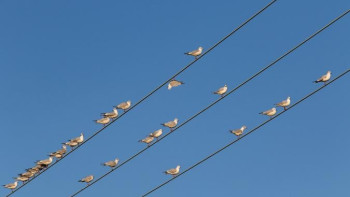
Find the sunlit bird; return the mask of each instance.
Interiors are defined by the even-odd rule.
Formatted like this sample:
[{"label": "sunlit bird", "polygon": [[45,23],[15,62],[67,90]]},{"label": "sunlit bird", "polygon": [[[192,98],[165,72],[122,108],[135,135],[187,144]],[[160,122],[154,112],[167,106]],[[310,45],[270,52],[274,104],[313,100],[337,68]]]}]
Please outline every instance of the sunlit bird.
[{"label": "sunlit bird", "polygon": [[273,118],[271,117],[275,115],[277,111],[276,112],[276,108],[273,108],[266,111],[258,113],[260,114],[265,115],[266,115],[270,117],[271,118]]},{"label": "sunlit bird", "polygon": [[97,120],[94,120],[96,123],[101,124],[105,126],[106,125],[110,122],[111,119],[109,117],[105,117]]},{"label": "sunlit bird", "polygon": [[66,145],[62,145],[62,149],[56,151],[49,154],[51,155],[48,156],[55,157],[58,159],[62,158],[62,156],[66,153],[67,149],[66,150]]},{"label": "sunlit bird", "polygon": [[13,178],[17,181],[25,182],[29,180],[29,177],[21,176],[17,176],[19,177]]},{"label": "sunlit bird", "polygon": [[18,181],[13,182],[15,183],[10,183],[2,186],[4,187],[12,190],[13,193],[13,190],[17,187],[18,183]]},{"label": "sunlit bird", "polygon": [[85,177],[78,181],[79,182],[84,182],[88,184],[93,180],[94,176],[92,175],[88,175],[90,176]]},{"label": "sunlit bird", "polygon": [[50,156],[48,159],[42,160],[36,162],[37,165],[43,165],[47,166],[51,164],[53,160],[54,159]]},{"label": "sunlit bird", "polygon": [[228,90],[226,83],[225,85],[217,90],[218,91],[216,91],[212,93],[217,94],[221,96],[221,97],[227,92],[227,88]]},{"label": "sunlit bird", "polygon": [[168,90],[170,90],[174,87],[180,86],[180,85],[184,84],[184,82],[175,80],[176,79],[172,79],[169,83],[168,86]]},{"label": "sunlit bird", "polygon": [[102,116],[106,118],[109,117],[107,118],[112,118],[112,119],[117,117],[118,115],[118,110],[115,108],[114,107],[112,112],[101,113]]},{"label": "sunlit bird", "polygon": [[138,141],[141,142],[146,143],[149,147],[150,143],[154,140],[154,137],[150,136],[148,136],[145,138]]},{"label": "sunlit bird", "polygon": [[125,110],[123,111],[125,112],[129,107],[130,109],[131,103],[131,102],[129,99],[128,101],[121,103],[114,108]]},{"label": "sunlit bird", "polygon": [[178,176],[178,174],[180,171],[180,165],[177,165],[176,168],[170,169],[164,172],[165,174],[169,174],[173,176],[174,178],[177,174]]},{"label": "sunlit bird", "polygon": [[119,160],[117,157],[115,160],[109,161],[102,164],[103,166],[107,166],[112,168],[116,167],[119,161]]},{"label": "sunlit bird", "polygon": [[325,85],[326,83],[326,82],[330,80],[331,76],[331,71],[329,71],[324,75],[320,77],[320,78],[313,82],[315,83],[324,82]]},{"label": "sunlit bird", "polygon": [[200,54],[201,56],[201,54],[203,50],[202,46],[201,48],[200,46],[198,49],[188,52],[185,53],[186,55],[190,55],[195,57],[197,59]]},{"label": "sunlit bird", "polygon": [[281,107],[285,108],[283,109],[286,110],[288,106],[289,106],[291,102],[290,97],[287,97],[287,99],[280,102],[274,105]]},{"label": "sunlit bird", "polygon": [[160,136],[161,136],[163,132],[162,133],[162,129],[159,129],[155,131],[154,132],[149,134],[150,137],[153,137],[157,139],[157,141]]},{"label": "sunlit bird", "polygon": [[240,137],[243,133],[246,128],[246,126],[242,126],[240,129],[232,130],[230,130],[230,132],[238,137]]},{"label": "sunlit bird", "polygon": [[170,128],[170,131],[173,131],[173,128],[176,127],[177,123],[178,123],[178,119],[176,118],[172,121],[171,121],[161,124],[162,125],[166,127]]}]

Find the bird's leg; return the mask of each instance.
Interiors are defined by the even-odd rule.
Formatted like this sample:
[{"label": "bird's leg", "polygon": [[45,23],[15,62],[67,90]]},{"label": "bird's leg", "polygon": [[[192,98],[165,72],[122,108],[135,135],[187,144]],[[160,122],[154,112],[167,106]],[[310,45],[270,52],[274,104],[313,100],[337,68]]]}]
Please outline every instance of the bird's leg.
[{"label": "bird's leg", "polygon": [[286,110],[286,107],[284,107],[284,110]]}]

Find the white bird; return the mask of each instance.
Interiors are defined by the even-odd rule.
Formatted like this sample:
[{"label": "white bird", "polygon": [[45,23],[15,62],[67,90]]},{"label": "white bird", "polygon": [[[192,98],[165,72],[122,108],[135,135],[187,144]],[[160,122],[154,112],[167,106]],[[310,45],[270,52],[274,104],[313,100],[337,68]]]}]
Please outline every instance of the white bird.
[{"label": "white bird", "polygon": [[105,126],[105,125],[109,123],[111,119],[109,117],[105,117],[103,118],[102,118],[98,120],[94,120],[95,122],[101,124]]},{"label": "white bird", "polygon": [[195,57],[197,59],[200,54],[201,56],[201,54],[203,50],[202,46],[201,48],[200,46],[198,49],[188,52],[185,53],[186,55],[190,55]]},{"label": "white bird", "polygon": [[118,109],[120,109],[124,110],[124,113],[129,107],[130,109],[131,103],[131,102],[129,99],[128,101],[121,103],[115,107]]},{"label": "white bird", "polygon": [[84,182],[88,184],[92,181],[94,177],[92,176],[94,175],[90,175],[86,177],[85,177],[78,181],[79,182]]},{"label": "white bird", "polygon": [[18,181],[24,182],[29,180],[29,177],[21,176],[14,178],[17,182]]},{"label": "white bird", "polygon": [[243,133],[246,128],[246,126],[242,126],[240,129],[232,130],[230,130],[230,132],[238,137],[240,137]]},{"label": "white bird", "polygon": [[84,140],[84,136],[82,132],[79,137],[74,138],[69,141],[73,142],[77,142],[79,144],[83,142]]},{"label": "white bird", "polygon": [[15,183],[10,183],[2,186],[4,187],[12,190],[12,191],[17,187],[18,181],[13,182]]},{"label": "white bird", "polygon": [[174,87],[180,86],[180,85],[184,84],[184,82],[175,80],[176,79],[172,79],[169,83],[168,86],[168,90],[170,90]]},{"label": "white bird", "polygon": [[178,119],[176,118],[172,121],[171,121],[161,124],[162,125],[171,129],[169,130],[172,131],[175,126],[176,128],[177,122],[178,124]]},{"label": "white bird", "polygon": [[315,83],[324,82],[325,85],[326,83],[331,77],[331,71],[329,71],[324,75],[320,77],[320,78],[313,82]]},{"label": "white bird", "polygon": [[106,117],[111,118],[112,118],[112,119],[117,117],[118,116],[118,112],[116,108],[115,109],[114,107],[112,112],[101,113],[102,116],[106,118]]},{"label": "white bird", "polygon": [[163,132],[162,133],[162,129],[159,129],[155,131],[154,132],[149,134],[150,137],[153,137],[157,139],[158,141],[158,137],[160,137],[161,136]]},{"label": "white bird", "polygon": [[174,175],[172,176],[175,177],[180,171],[180,165],[177,165],[176,168],[170,169],[164,172],[166,174]]},{"label": "white bird", "polygon": [[141,140],[138,141],[141,142],[146,143],[149,147],[150,143],[154,140],[154,137],[151,136],[147,136],[147,137]]},{"label": "white bird", "polygon": [[270,117],[271,118],[273,118],[271,117],[275,115],[277,111],[276,112],[276,108],[273,108],[266,111],[258,113],[260,114],[265,115],[266,115]]},{"label": "white bird", "polygon": [[47,166],[52,163],[53,159],[51,156],[47,159],[43,160],[41,160],[36,162],[37,165],[43,165]]},{"label": "white bird", "polygon": [[102,165],[111,167],[112,168],[116,167],[119,161],[119,160],[117,157],[115,160],[109,161],[102,164]]},{"label": "white bird", "polygon": [[74,147],[78,145],[78,143],[74,141],[69,141],[65,143],[62,144],[69,146],[73,149]]},{"label": "white bird", "polygon": [[283,109],[286,110],[286,109],[290,104],[291,102],[290,97],[287,97],[287,99],[280,102],[274,105],[281,107],[285,108]]},{"label": "white bird", "polygon": [[224,87],[219,88],[217,91],[216,91],[212,93],[217,94],[221,96],[221,97],[227,92],[227,88],[228,89],[226,84],[225,83]]},{"label": "white bird", "polygon": [[56,151],[49,154],[51,155],[48,156],[56,157],[57,159],[62,158],[62,157],[66,152],[66,145],[62,145],[62,149]]}]

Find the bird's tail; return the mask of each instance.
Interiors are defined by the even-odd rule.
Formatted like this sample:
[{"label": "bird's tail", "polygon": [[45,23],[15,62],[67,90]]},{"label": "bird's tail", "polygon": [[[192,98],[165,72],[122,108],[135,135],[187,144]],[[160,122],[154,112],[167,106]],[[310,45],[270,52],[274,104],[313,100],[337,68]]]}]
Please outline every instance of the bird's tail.
[{"label": "bird's tail", "polygon": [[102,166],[106,166],[105,163],[101,163]]},{"label": "bird's tail", "polygon": [[313,83],[319,83],[321,81],[315,80],[317,81],[313,81]]},{"label": "bird's tail", "polygon": [[82,180],[78,180],[78,182],[84,182]]},{"label": "bird's tail", "polygon": [[186,55],[190,55],[189,52],[185,52],[184,54]]},{"label": "bird's tail", "polygon": [[263,114],[263,112],[258,113],[261,114]]},{"label": "bird's tail", "polygon": [[232,130],[228,130],[230,134],[231,132],[232,134]]}]

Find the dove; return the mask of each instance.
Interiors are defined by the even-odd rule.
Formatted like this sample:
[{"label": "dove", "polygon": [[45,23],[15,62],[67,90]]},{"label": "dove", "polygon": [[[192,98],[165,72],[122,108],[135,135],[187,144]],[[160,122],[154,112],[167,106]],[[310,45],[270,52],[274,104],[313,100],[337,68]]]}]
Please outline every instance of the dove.
[{"label": "dove", "polygon": [[180,85],[184,84],[184,82],[175,80],[176,79],[172,79],[169,83],[168,86],[168,90],[170,90],[174,87],[180,86]]},{"label": "dove", "polygon": [[266,115],[270,117],[271,119],[272,117],[272,116],[276,114],[277,110],[276,112],[276,108],[273,108],[266,111],[258,113],[260,114],[265,115]]},{"label": "dove", "polygon": [[170,128],[170,131],[173,131],[173,128],[176,127],[177,123],[178,123],[178,119],[176,118],[172,121],[171,121],[161,124],[162,125],[166,127]]},{"label": "dove", "polygon": [[93,179],[94,178],[93,175],[88,175],[90,176],[85,177],[78,181],[79,182],[84,182],[88,184],[89,186],[89,184]]},{"label": "dove", "polygon": [[118,116],[118,112],[116,108],[115,109],[114,107],[112,112],[101,113],[102,116],[106,118],[109,117],[107,118],[112,118],[112,119],[117,117]]},{"label": "dove", "polygon": [[242,126],[240,129],[232,130],[230,130],[230,132],[238,137],[240,137],[243,133],[246,128],[246,126]]},{"label": "dove", "polygon": [[199,48],[190,52],[187,52],[184,54],[193,56],[197,59],[200,54],[201,56],[201,54],[203,50],[202,46],[201,48],[200,46]]},{"label": "dove", "polygon": [[329,71],[324,75],[322,76],[318,79],[313,82],[315,83],[324,82],[324,86],[325,85],[327,81],[331,78],[331,71]]},{"label": "dove", "polygon": [[130,109],[131,103],[131,102],[129,99],[128,101],[121,103],[114,108],[125,110],[123,111],[125,112],[129,107]]},{"label": "dove", "polygon": [[212,93],[217,94],[221,96],[222,97],[227,91],[227,86],[225,83],[224,87],[219,88],[217,91],[216,91]]},{"label": "dove", "polygon": [[180,165],[177,165],[176,168],[170,169],[164,172],[165,174],[169,174],[173,176],[174,178],[180,171]]},{"label": "dove", "polygon": [[290,97],[287,97],[287,99],[280,102],[274,105],[281,107],[285,108],[283,109],[286,110],[288,106],[289,106],[291,102]]}]

